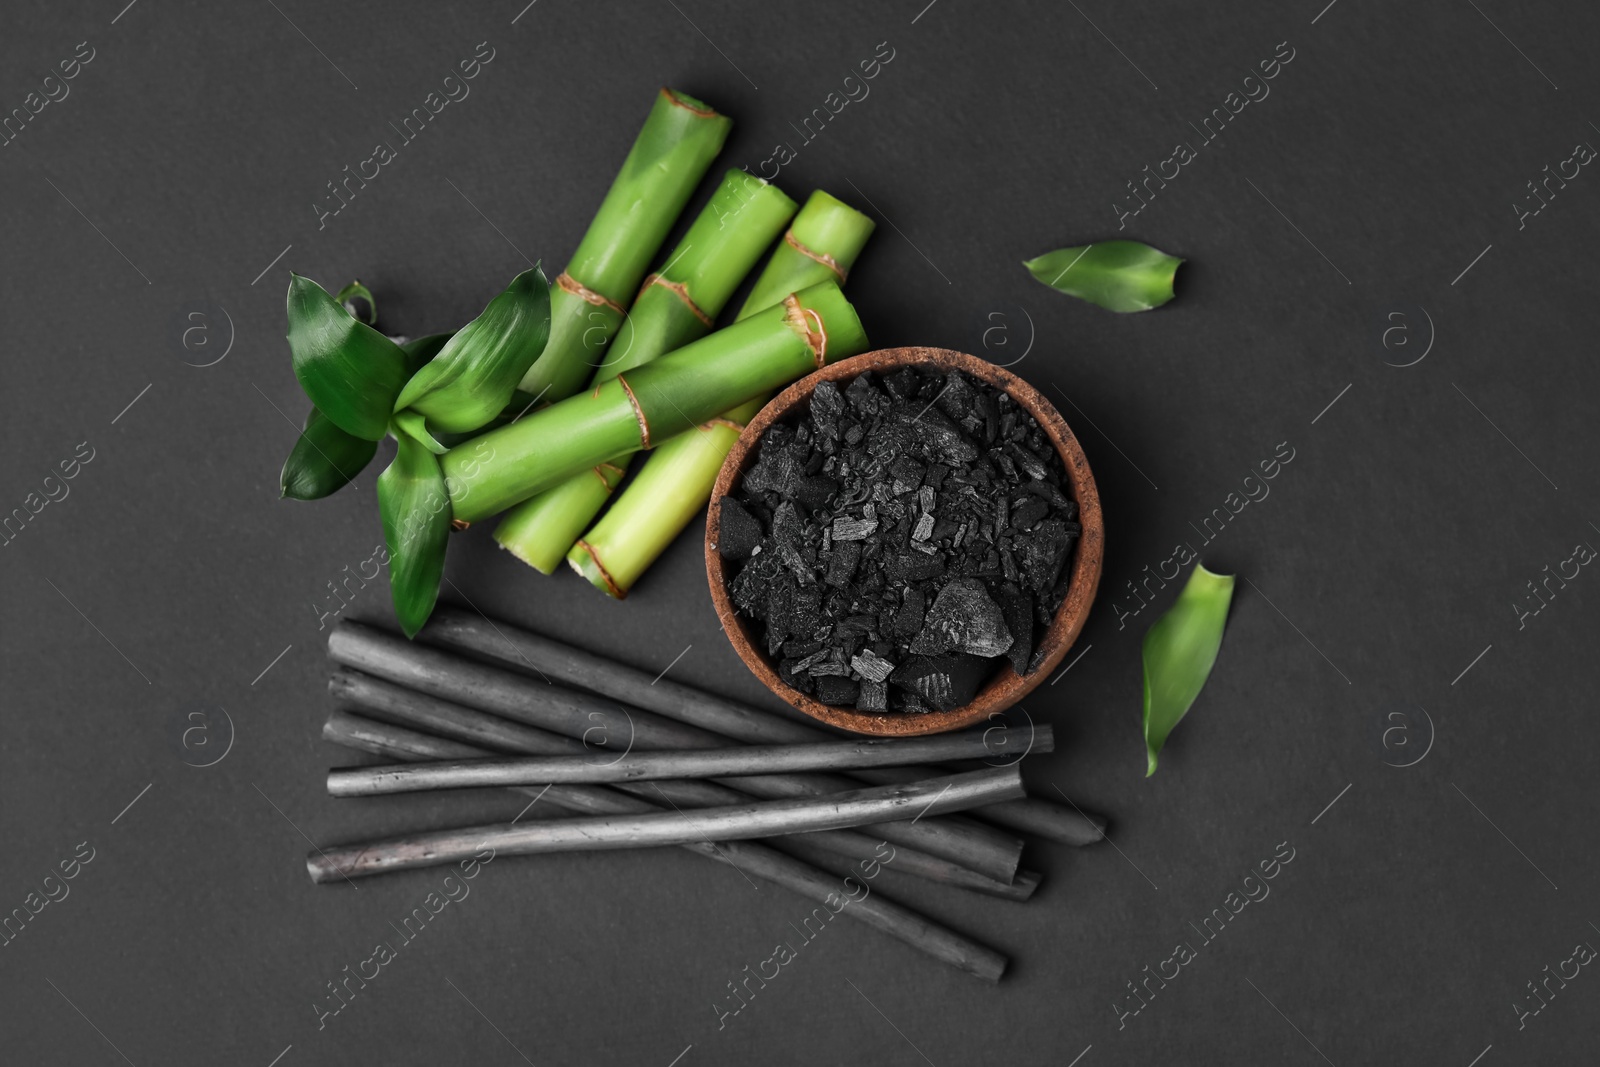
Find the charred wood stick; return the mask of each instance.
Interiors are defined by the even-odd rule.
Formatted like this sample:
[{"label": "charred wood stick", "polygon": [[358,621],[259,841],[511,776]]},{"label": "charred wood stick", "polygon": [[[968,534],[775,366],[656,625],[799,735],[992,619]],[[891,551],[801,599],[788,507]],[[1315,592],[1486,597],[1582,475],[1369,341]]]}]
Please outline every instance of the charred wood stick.
[{"label": "charred wood stick", "polygon": [[660,847],[707,840],[732,841],[863,825],[877,821],[963,810],[993,800],[1022,795],[1020,771],[1015,766],[962,773],[900,785],[868,787],[836,794],[692,810],[530,821],[518,824],[487,824],[314,850],[306,856],[307,869],[314,883],[457,862],[487,848],[497,854],[528,855],[562,852]]},{"label": "charred wood stick", "polygon": [[[842,910],[852,917],[921,952],[988,981],[998,981],[1008,960],[996,951],[933,922],[875,891]],[[764,844],[751,841],[735,841],[716,844],[707,841],[683,844],[679,847],[827,906],[841,898],[842,880]],[[324,727],[323,737],[331,742],[391,759],[421,760],[459,758],[483,751],[470,746],[335,711]],[[512,790],[554,803],[569,803],[574,810],[595,814],[626,814],[660,810],[647,802],[603,789],[552,786],[544,791],[515,786]],[[867,875],[852,868],[858,883]],[[886,861],[879,862],[896,863],[898,855]]]},{"label": "charred wood stick", "polygon": [[[827,740],[835,735],[820,728],[768,713],[684,684],[666,679],[506,623],[492,623],[482,617],[440,604],[420,635],[421,639],[503,662],[515,670],[535,673],[556,684],[576,687],[747,743],[772,744]],[[987,806],[978,815],[1001,826],[1077,847],[1104,839],[1104,818],[1036,797]],[[857,777],[874,782],[905,781],[926,768],[903,773],[887,772],[861,773]]]},{"label": "charred wood stick", "polygon": [[[538,755],[595,753],[599,748],[586,748],[583,742],[430,696],[347,668],[338,668],[329,679],[329,690],[338,704],[370,718],[476,746],[480,752]],[[1038,875],[1005,883],[985,877],[960,865],[907,846],[896,847],[895,872],[1007,899],[1025,900],[1037,889]],[[726,805],[748,800],[748,795],[710,781],[667,781],[618,785],[614,788],[660,803],[691,807]],[[790,843],[805,842],[810,849],[827,851],[853,862],[868,862],[879,856],[880,839],[854,830],[833,830],[790,836],[776,846],[791,853]]]},{"label": "charred wood stick", "polygon": [[[329,634],[329,655],[336,662],[424,692],[572,737],[605,737],[610,748],[695,749],[726,747],[736,743],[709,731],[615,703],[592,694],[534,681],[528,676],[480,663],[447,651],[418,645],[358,623],[345,622]],[[1021,856],[1021,840],[970,820],[931,819],[875,827],[874,832],[895,844],[917,848],[1008,884],[1014,876]],[[724,777],[722,783],[766,799],[799,799],[853,790],[861,783],[844,776],[813,773]]]},{"label": "charred wood stick", "polygon": [[[692,750],[631,752],[612,758],[592,752],[587,755],[453,760],[422,764],[404,764],[334,768],[328,772],[327,787],[331,796],[350,797],[452,789],[554,784],[600,784],[685,778],[694,779],[800,771],[850,769],[895,766],[941,760],[977,759],[987,754],[991,736],[972,733],[892,740],[853,740],[804,744]],[[1047,726],[1033,733],[1036,750],[1049,751],[1053,742]]]}]

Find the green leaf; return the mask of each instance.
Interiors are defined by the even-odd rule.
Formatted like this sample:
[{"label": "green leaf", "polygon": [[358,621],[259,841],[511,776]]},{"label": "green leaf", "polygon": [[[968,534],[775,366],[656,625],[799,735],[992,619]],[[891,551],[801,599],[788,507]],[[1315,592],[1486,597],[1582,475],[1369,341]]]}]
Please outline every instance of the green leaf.
[{"label": "green leaf", "polygon": [[448,340],[438,354],[411,378],[392,405],[395,413],[408,408],[423,415],[435,432],[456,433],[477,430],[506,408],[519,381],[544,348],[550,329],[549,285],[537,266],[521,274],[472,321]]},{"label": "green leaf", "polygon": [[280,478],[282,496],[300,500],[313,500],[325,497],[340,489],[364,469],[376,453],[377,443],[356,437],[339,428],[314,406],[307,416],[304,427],[283,467]]},{"label": "green leaf", "polygon": [[437,441],[428,430],[424,417],[418,412],[411,410],[405,410],[394,415],[394,423],[404,433],[410,436],[437,456],[449,451],[449,447]]},{"label": "green leaf", "polygon": [[1173,281],[1177,267],[1184,261],[1139,242],[1112,240],[1049,252],[1024,264],[1037,280],[1057,290],[1115,312],[1146,311],[1166,304],[1174,298]]},{"label": "green leaf", "polygon": [[1155,771],[1158,755],[1173,728],[1184,717],[1207,681],[1220,647],[1235,582],[1232,575],[1216,575],[1198,563],[1173,606],[1149,628],[1142,646],[1144,678],[1144,732],[1147,749],[1147,777]]},{"label": "green leaf", "polygon": [[448,333],[440,333],[413,339],[399,345],[405,356],[408,379],[435,357],[452,335]]},{"label": "green leaf", "polygon": [[[377,319],[375,298],[371,291],[357,279],[344,287],[334,296],[335,301],[345,308],[348,313],[370,326],[375,326]],[[355,302],[359,300],[365,302],[367,313],[364,317]]]},{"label": "green leaf", "polygon": [[426,622],[436,602],[451,525],[451,506],[440,464],[434,454],[403,431],[397,434],[397,455],[377,480],[377,496],[390,559],[390,580],[392,597],[398,619],[408,637],[413,637]]},{"label": "green leaf", "polygon": [[352,317],[339,303],[315,282],[292,273],[287,299],[288,337],[296,377],[310,400],[339,428],[356,437],[375,442],[384,436],[394,401],[406,380],[406,357],[400,348],[381,334]]}]

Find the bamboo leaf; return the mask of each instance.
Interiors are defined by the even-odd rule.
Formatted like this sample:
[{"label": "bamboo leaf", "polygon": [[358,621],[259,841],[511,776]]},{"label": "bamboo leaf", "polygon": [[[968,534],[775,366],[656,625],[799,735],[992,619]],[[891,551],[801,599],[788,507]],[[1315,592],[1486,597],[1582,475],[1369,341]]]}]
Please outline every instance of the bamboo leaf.
[{"label": "bamboo leaf", "polygon": [[1157,757],[1173,728],[1184,717],[1207,681],[1220,647],[1235,582],[1233,575],[1217,575],[1198,563],[1173,606],[1149,628],[1142,646],[1144,681],[1144,732],[1147,749],[1147,777],[1155,772]]},{"label": "bamboo leaf", "polygon": [[451,337],[428,363],[416,373],[394,401],[393,412],[409,409],[423,415],[434,430],[447,433],[469,432],[485,425],[507,406],[519,381],[543,350],[550,331],[549,285],[537,266],[517,276],[503,292],[493,299],[478,317]]},{"label": "bamboo leaf", "polygon": [[356,437],[342,430],[314,406],[307,416],[304,427],[283,467],[280,478],[282,496],[300,500],[313,500],[325,497],[340,489],[364,469],[376,452],[377,442]]},{"label": "bamboo leaf", "polygon": [[[333,297],[352,316],[370,326],[375,326],[377,321],[375,297],[370,290],[357,279],[348,284]],[[364,302],[366,309],[365,316],[361,312],[357,300]]]},{"label": "bamboo leaf", "polygon": [[314,281],[292,274],[287,298],[288,338],[296,377],[312,403],[339,428],[356,437],[375,442],[384,436],[394,401],[406,379],[406,359],[401,349],[386,337],[352,317],[340,304]]},{"label": "bamboo leaf", "polygon": [[431,434],[421,413],[409,409],[395,414],[393,418],[396,426],[435,455],[443,455],[449,447],[437,441]]},{"label": "bamboo leaf", "polygon": [[1115,312],[1139,312],[1162,306],[1174,298],[1173,282],[1177,267],[1184,261],[1139,242],[1112,240],[1049,252],[1024,264],[1037,280],[1057,290]]},{"label": "bamboo leaf", "polygon": [[414,637],[427,620],[435,604],[442,575],[451,518],[450,502],[437,457],[403,431],[397,433],[398,449],[394,460],[377,480],[377,496],[390,559],[390,579],[392,598],[399,621],[407,637]]},{"label": "bamboo leaf", "polygon": [[448,333],[440,333],[413,339],[399,345],[405,356],[408,379],[435,357],[452,335]]}]

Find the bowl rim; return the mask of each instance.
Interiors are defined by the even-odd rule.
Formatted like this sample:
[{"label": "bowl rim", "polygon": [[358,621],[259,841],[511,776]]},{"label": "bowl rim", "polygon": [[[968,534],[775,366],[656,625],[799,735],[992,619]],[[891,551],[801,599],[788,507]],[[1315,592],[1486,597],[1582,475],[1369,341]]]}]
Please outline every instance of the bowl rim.
[{"label": "bowl rim", "polygon": [[[776,396],[745,426],[725,459],[712,490],[707,516],[704,550],[711,597],[723,629],[742,661],[775,695],[808,717],[845,731],[870,736],[917,736],[951,731],[980,722],[1012,707],[1053,673],[1081,633],[1097,592],[1103,562],[1104,540],[1103,518],[1096,483],[1078,440],[1058,411],[1038,390],[1004,368],[957,350],[915,346],[874,350],[834,363],[798,380]],[[721,499],[728,494],[755,459],[756,445],[771,425],[787,417],[822,381],[844,381],[870,371],[880,374],[907,366],[960,370],[1010,394],[1038,422],[1062,459],[1070,492],[1078,506],[1080,533],[1067,594],[1035,650],[1036,667],[1021,677],[1006,663],[983,687],[971,703],[952,710],[921,713],[872,713],[824,704],[788,685],[755,643],[746,620],[736,612],[728,594],[725,564],[717,549]]]}]

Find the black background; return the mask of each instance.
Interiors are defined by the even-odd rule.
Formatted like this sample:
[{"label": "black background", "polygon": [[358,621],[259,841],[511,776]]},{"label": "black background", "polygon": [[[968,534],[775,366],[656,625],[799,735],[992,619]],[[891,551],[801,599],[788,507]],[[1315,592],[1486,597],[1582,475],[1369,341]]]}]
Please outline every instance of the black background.
[{"label": "black background", "polygon": [[[1600,178],[1590,166],[1518,228],[1528,182],[1599,139],[1592,7],[1494,0],[1178,3],[632,3],[318,4],[303,0],[216,5],[113,1],[9,5],[0,34],[0,103],[9,112],[84,40],[95,58],[1,155],[6,512],[86,441],[94,458],[0,553],[3,686],[0,912],[16,907],[84,840],[96,857],[0,954],[7,1063],[578,1063],[837,1063],[1579,1063],[1593,1059],[1600,979],[1590,967],[1518,1028],[1527,986],[1587,942],[1598,945],[1593,568],[1520,621],[1515,603],[1582,543],[1598,544],[1594,269]],[[757,166],[784,140],[799,150],[777,181],[796,198],[824,187],[881,220],[849,286],[876,345],[939,344],[1006,362],[1061,403],[1089,453],[1106,507],[1108,546],[1102,592],[1071,671],[1025,704],[1058,731],[1059,751],[1028,762],[1029,782],[1111,816],[1113,848],[1029,847],[1046,886],[1026,905],[924,887],[898,897],[1014,957],[1004,982],[986,987],[854,924],[836,924],[720,1032],[711,1005],[809,909],[799,899],[676,851],[500,859],[325,1030],[311,1005],[439,881],[437,871],[313,887],[302,866],[309,844],[515,815],[513,795],[333,802],[322,771],[351,757],[320,742],[326,667],[315,605],[381,541],[369,468],[353,488],[317,505],[278,501],[277,474],[304,409],[281,334],[289,268],[334,288],[357,276],[378,292],[384,328],[414,335],[464,323],[531,258],[565,262],[661,84],[695,93],[738,121],[719,166]],[[718,633],[693,532],[619,605],[570,575],[541,580],[475,530],[453,541],[445,596],[660,670],[677,678],[774,706]],[[1129,619],[1126,584],[1187,540],[1242,578],[1216,673],[1150,780],[1141,777],[1139,637],[1173,594]],[[1122,232],[1184,257],[1177,302],[1150,315],[1116,316],[1042,288],[1018,262],[1052,248],[1117,234],[1118,198],[1182,140],[1198,155]],[[352,204],[319,231],[313,201],[484,40],[494,60]],[[1126,990],[1284,841],[1296,854],[1271,887],[1139,1014],[1117,1018]],[[1284,441],[1296,457],[1210,545],[1191,530]],[[1281,44],[1295,56],[1213,144],[1191,130]],[[883,42],[894,59],[812,143],[791,130]],[[210,714],[216,751],[225,739],[224,708],[236,734],[226,758],[205,769],[179,743],[190,710]],[[389,624],[386,589],[375,583],[345,613]]]}]

